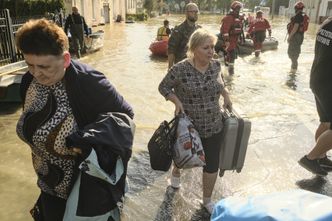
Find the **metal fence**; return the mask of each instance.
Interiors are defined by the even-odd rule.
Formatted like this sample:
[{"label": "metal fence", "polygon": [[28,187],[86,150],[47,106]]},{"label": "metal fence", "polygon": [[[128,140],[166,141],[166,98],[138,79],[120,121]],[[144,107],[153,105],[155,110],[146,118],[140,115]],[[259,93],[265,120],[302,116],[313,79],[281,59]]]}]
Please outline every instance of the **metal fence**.
[{"label": "metal fence", "polygon": [[0,65],[4,65],[10,63],[20,60],[20,57],[22,60],[22,56],[18,56],[17,50],[15,46],[14,35],[14,28],[10,16],[8,8],[0,11]]},{"label": "metal fence", "polygon": [[10,14],[8,9],[2,9],[0,12],[0,66],[23,60],[24,60],[22,53],[18,50],[15,44],[15,34],[20,27],[27,21],[30,19],[35,19],[45,17],[50,20],[52,20],[58,24],[59,26],[63,26],[63,18],[62,11],[54,13],[49,13],[45,15],[15,18],[10,18]]}]

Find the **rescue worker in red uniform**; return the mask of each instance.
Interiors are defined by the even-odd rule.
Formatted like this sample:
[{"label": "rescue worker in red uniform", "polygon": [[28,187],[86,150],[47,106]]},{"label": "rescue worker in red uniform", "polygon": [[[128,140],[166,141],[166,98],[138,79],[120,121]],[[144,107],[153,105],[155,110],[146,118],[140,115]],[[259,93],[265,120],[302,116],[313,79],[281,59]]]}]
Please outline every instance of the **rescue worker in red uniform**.
[{"label": "rescue worker in red uniform", "polygon": [[250,25],[248,30],[248,34],[250,35],[252,39],[254,44],[255,56],[257,57],[259,56],[262,49],[262,45],[266,37],[266,30],[268,30],[269,36],[270,38],[271,36],[271,27],[267,19],[263,18],[263,13],[260,9],[256,14],[256,17]]},{"label": "rescue worker in red uniform", "polygon": [[294,5],[295,12],[295,16],[292,17],[290,22],[287,26],[288,36],[289,34],[287,41],[289,45],[288,48],[288,55],[291,60],[292,63],[291,68],[291,73],[296,73],[296,72],[298,65],[298,58],[301,52],[301,46],[303,42],[304,37],[304,33],[308,28],[309,21],[309,17],[303,12],[305,5],[300,1]]},{"label": "rescue worker in red uniform", "polygon": [[239,14],[240,10],[242,7],[242,3],[238,2],[239,1],[234,1],[231,5],[230,7],[231,9],[230,13],[225,16],[222,20],[221,28],[220,29],[220,33],[224,43],[223,47],[225,48],[226,54],[225,60],[228,65],[228,70],[230,75],[234,74],[234,62],[237,56],[236,53],[236,49],[238,42],[239,38],[243,32],[243,22],[240,18]]}]

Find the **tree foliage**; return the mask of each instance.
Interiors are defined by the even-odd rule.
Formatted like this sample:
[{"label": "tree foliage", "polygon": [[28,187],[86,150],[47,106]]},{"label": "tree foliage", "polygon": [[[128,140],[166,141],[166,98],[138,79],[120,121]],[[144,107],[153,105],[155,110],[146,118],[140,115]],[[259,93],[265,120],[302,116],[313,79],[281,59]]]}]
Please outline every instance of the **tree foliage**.
[{"label": "tree foliage", "polygon": [[149,16],[151,16],[151,12],[154,10],[155,6],[156,4],[157,6],[157,1],[155,0],[145,0],[143,5],[144,9],[146,9],[147,12]]},{"label": "tree foliage", "polygon": [[1,0],[0,3],[0,8],[7,9],[9,9],[11,16],[14,17],[30,16],[39,15],[43,15],[47,13],[54,13],[55,11],[59,11],[60,9],[64,9],[64,0],[14,0],[16,1],[10,0]]},{"label": "tree foliage", "polygon": [[[163,0],[163,3],[169,5],[170,9],[174,9],[174,4],[180,5],[183,1],[186,3],[192,2],[196,3],[199,7],[200,10],[207,10],[218,9],[229,10],[231,3],[235,0]],[[153,10],[156,10],[161,1],[162,0],[145,0],[143,6],[147,11],[149,15]],[[243,3],[245,8],[247,8],[251,10],[253,10],[255,6],[259,6],[262,1],[263,0],[238,0]],[[275,13],[277,13],[279,9],[280,6],[283,6],[288,7],[288,4],[289,0],[275,0]],[[273,0],[266,0],[264,6],[269,7],[272,9],[272,6]]]}]

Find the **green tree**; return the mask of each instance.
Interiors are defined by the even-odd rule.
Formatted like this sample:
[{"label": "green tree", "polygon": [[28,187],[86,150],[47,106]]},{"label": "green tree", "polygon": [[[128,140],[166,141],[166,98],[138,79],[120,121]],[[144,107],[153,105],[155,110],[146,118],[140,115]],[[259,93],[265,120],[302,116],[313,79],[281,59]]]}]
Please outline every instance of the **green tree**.
[{"label": "green tree", "polygon": [[157,3],[156,0],[145,0],[143,6],[146,10],[149,16],[151,16],[151,12],[153,11],[156,4]]},{"label": "green tree", "polygon": [[220,6],[220,10],[221,9],[228,11],[230,8],[230,7],[232,0],[218,0]]},{"label": "green tree", "polygon": [[16,1],[10,0],[0,0],[0,8],[8,8],[12,17],[32,16],[39,15],[43,15],[47,12],[51,12],[52,13],[61,9],[64,9],[64,0],[14,0]]},{"label": "green tree", "polygon": [[253,10],[255,6],[258,6],[260,4],[261,0],[249,0],[245,2],[245,7],[250,9]]}]

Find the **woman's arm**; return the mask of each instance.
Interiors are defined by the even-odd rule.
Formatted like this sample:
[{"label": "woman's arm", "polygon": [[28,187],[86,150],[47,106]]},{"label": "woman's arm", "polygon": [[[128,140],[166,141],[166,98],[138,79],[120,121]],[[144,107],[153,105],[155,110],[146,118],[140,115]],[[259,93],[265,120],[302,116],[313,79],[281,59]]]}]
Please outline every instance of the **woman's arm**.
[{"label": "woman's arm", "polygon": [[159,85],[158,89],[159,89],[160,94],[164,96],[166,100],[170,100],[175,106],[175,115],[180,114],[178,113],[184,112],[183,106],[181,101],[180,100],[174,92],[174,87],[176,84],[177,80],[177,69],[176,67],[172,67],[168,72],[164,78]]},{"label": "woman's arm", "polygon": [[228,109],[230,112],[232,109],[232,103],[230,99],[229,94],[226,88],[224,88],[221,93],[222,97],[223,95],[224,100],[223,107],[224,109]]},{"label": "woman's arm", "polygon": [[134,118],[134,113],[132,107],[116,89],[104,75],[99,73],[95,71],[90,73],[86,79],[89,83],[86,89],[89,93],[86,93],[90,97],[86,97],[87,101],[91,102],[91,106],[92,110],[97,112],[97,115],[101,113],[112,112],[117,112],[126,113],[129,117]]},{"label": "woman's arm", "polygon": [[175,107],[175,115],[177,115],[181,113],[184,113],[184,109],[182,103],[179,99],[174,93],[170,93],[166,98],[166,99],[172,101],[170,102],[174,103]]}]

